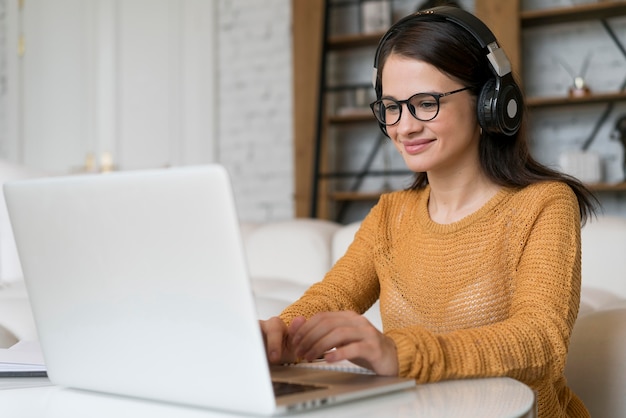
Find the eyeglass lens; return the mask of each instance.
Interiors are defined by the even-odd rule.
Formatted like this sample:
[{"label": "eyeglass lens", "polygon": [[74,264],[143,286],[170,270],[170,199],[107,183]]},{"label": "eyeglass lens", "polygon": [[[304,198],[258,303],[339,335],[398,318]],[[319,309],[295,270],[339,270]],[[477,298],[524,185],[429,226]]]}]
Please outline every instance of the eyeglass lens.
[{"label": "eyeglass lens", "polygon": [[440,98],[461,92],[470,89],[470,86],[444,93],[439,94],[427,93],[418,93],[405,100],[397,100],[389,98],[385,98],[375,101],[370,105],[373,112],[378,121],[387,126],[396,124],[400,120],[402,112],[402,105],[406,104],[408,109],[412,116],[421,121],[428,121],[432,120],[438,115],[440,106]]},{"label": "eyeglass lens", "polygon": [[439,110],[439,101],[437,96],[427,93],[419,93],[406,100],[400,101],[386,98],[376,101],[372,106],[375,115],[380,122],[386,125],[393,125],[399,121],[402,113],[402,105],[406,104],[409,111],[416,119],[423,121],[429,121],[435,118]]}]

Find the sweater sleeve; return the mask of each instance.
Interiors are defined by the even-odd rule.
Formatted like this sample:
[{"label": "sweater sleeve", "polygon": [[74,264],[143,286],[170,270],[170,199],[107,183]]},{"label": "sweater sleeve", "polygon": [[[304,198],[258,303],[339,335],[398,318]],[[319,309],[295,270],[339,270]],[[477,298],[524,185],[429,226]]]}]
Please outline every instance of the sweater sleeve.
[{"label": "sweater sleeve", "polygon": [[546,375],[551,375],[555,381],[562,375],[571,332],[578,310],[580,291],[580,219],[576,200],[571,190],[565,185],[558,184],[545,190],[525,207],[516,208],[524,214],[519,217],[514,240],[519,256],[513,273],[510,310],[506,319],[479,327],[455,330],[447,333],[433,333],[420,326],[410,326],[386,332],[397,344],[400,374],[415,377],[419,382],[435,381],[444,379],[495,376],[508,376],[527,382],[545,380]]}]

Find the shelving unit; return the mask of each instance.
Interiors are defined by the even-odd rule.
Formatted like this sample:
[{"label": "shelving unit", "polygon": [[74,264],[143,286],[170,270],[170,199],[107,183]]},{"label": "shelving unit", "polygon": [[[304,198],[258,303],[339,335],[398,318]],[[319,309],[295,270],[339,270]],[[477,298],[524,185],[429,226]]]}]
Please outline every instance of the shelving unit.
[{"label": "shelving unit", "polygon": [[[609,1],[571,6],[529,11],[520,11],[520,0],[509,0],[505,3],[499,0],[475,0],[475,12],[492,30],[506,51],[511,62],[514,73],[521,74],[521,30],[539,26],[604,19],[626,15],[626,1]],[[530,97],[526,100],[530,107],[536,105],[541,107],[543,99],[538,99]],[[616,92],[615,99],[621,99],[621,94]],[[546,105],[551,105],[550,99],[546,99]],[[600,97],[597,101],[604,100]],[[608,95],[610,101],[612,95]],[[561,103],[554,103],[555,106]]]},{"label": "shelving unit", "polygon": [[[381,133],[368,105],[373,99],[373,90],[369,81],[371,70],[368,69],[367,82],[351,84],[340,76],[330,77],[326,73],[332,73],[331,59],[341,60],[342,54],[352,54],[361,50],[368,59],[358,64],[372,66],[371,60],[376,46],[388,26],[372,33],[354,33],[342,34],[332,33],[330,21],[337,9],[343,7],[352,7],[359,12],[367,0],[342,0],[324,2],[324,25],[320,64],[318,104],[318,117],[316,131],[316,144],[313,156],[313,173],[308,216],[334,220],[341,222],[348,221],[355,208],[373,205],[381,194],[382,187],[376,191],[371,191],[373,178],[378,178],[380,183],[386,183],[389,176],[410,176],[410,172],[403,167],[387,166],[381,169],[380,163],[387,139]],[[366,132],[360,139],[358,166],[342,164],[339,156],[343,151],[338,149],[347,147],[346,142],[354,141],[355,132]],[[389,24],[393,21],[390,9]],[[388,1],[389,6],[393,8],[393,1]],[[361,16],[352,16],[358,20]],[[359,91],[362,97],[357,99]],[[350,103],[349,96],[354,103]]]},{"label": "shelving unit", "polygon": [[324,0],[291,0],[292,20],[293,86],[294,125],[293,129],[294,141],[294,204],[296,217],[309,217],[310,213],[313,167],[317,126],[317,111],[320,88],[320,72],[324,34]]},{"label": "shelving unit", "polygon": [[581,97],[532,97],[526,99],[526,104],[530,109],[539,108],[565,106],[571,106],[592,104],[601,103],[608,103],[626,101],[626,92],[616,92],[612,93],[595,93],[592,95]]},{"label": "shelving unit", "polygon": [[543,10],[521,11],[519,15],[522,28],[528,28],[538,26],[565,23],[579,22],[593,20],[606,19],[625,14],[626,3],[622,1],[604,1],[606,2],[591,3],[565,7],[547,9]]},{"label": "shelving unit", "polygon": [[622,182],[620,183],[612,184],[602,183],[594,184],[589,186],[592,191],[599,192],[621,192],[626,191],[626,182]]},{"label": "shelving unit", "polygon": [[332,36],[327,39],[328,48],[334,50],[343,50],[368,46],[375,46],[378,42],[385,32],[374,32],[376,33],[362,34],[356,34]]},{"label": "shelving unit", "polygon": [[[375,47],[384,31],[379,33],[326,36],[325,29],[326,0],[292,0],[294,15],[294,70],[296,119],[295,123],[296,169],[296,216],[306,217],[312,216],[336,220],[328,205],[346,202],[375,202],[381,193],[344,190],[334,190],[326,184],[333,174],[342,176],[363,174],[359,172],[334,174],[323,157],[328,152],[329,140],[326,128],[332,127],[340,129],[371,124],[372,129],[378,129],[369,109],[348,115],[325,112],[315,113],[321,116],[316,120],[309,111],[324,101],[324,80],[320,72],[325,54]],[[507,52],[515,74],[521,74],[522,49],[521,40],[522,30],[539,26],[612,18],[626,15],[626,1],[609,1],[549,9],[528,11],[521,11],[520,0],[475,0],[475,14],[487,23]],[[569,97],[565,94],[557,97],[526,97],[527,108],[533,112],[545,109],[626,102],[626,90],[613,92],[595,93],[584,97]],[[626,192],[626,183],[591,185],[592,190],[602,192]],[[314,51],[320,54],[313,60]],[[314,148],[318,138],[319,149]],[[319,177],[321,183],[312,182]],[[382,174],[374,170],[373,175]]]},{"label": "shelving unit", "polygon": [[[510,1],[515,4],[505,8],[500,7],[502,2],[498,0],[476,0],[476,14],[487,23],[503,45],[512,62],[512,67],[517,74],[521,74],[521,32],[525,29],[551,25],[609,19],[619,16],[626,16],[626,1],[609,1],[546,9],[540,10],[520,11],[519,0]],[[600,104],[606,104],[610,106],[619,102],[626,102],[626,90],[612,92],[594,93],[581,97],[570,97],[566,95],[553,97],[526,97],[526,104],[529,110],[534,111],[543,109],[573,107]],[[602,183],[589,185],[590,189],[596,192],[626,192],[626,181],[615,184]]]}]

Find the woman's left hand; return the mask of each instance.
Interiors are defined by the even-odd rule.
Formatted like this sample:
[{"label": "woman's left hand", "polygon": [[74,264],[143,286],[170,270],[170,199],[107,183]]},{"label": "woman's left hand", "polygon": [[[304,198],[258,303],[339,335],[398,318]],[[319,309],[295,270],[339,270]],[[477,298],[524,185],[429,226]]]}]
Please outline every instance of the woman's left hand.
[{"label": "woman's left hand", "polygon": [[342,311],[340,312],[325,312],[317,314],[306,321],[302,318],[295,318],[298,326],[291,328],[289,332],[292,346],[297,357],[309,361],[323,357],[328,362],[347,360],[372,370],[377,374],[392,376],[398,374],[398,365],[396,347],[394,341],[382,333],[363,316],[351,311]]}]

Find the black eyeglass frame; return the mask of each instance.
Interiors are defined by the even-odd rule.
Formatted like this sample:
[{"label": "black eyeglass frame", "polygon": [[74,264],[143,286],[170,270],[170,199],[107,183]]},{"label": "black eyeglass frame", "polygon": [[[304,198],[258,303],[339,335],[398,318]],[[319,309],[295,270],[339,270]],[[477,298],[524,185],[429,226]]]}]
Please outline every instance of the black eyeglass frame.
[{"label": "black eyeglass frame", "polygon": [[[400,120],[402,116],[403,104],[405,104],[411,115],[417,120],[425,122],[431,121],[436,118],[440,110],[440,98],[449,96],[472,88],[468,86],[445,93],[425,93],[423,92],[414,94],[407,99],[403,100],[398,100],[390,98],[379,99],[371,103],[370,107],[377,121],[386,126],[391,126],[397,124]],[[418,117],[415,112],[415,107],[410,104],[411,101],[414,97],[422,95],[433,97],[437,105],[437,110],[431,118],[427,119],[423,119]],[[382,107],[383,100],[387,100],[392,102],[397,105],[399,109],[398,113],[398,117],[396,121],[392,123],[388,123],[385,121],[381,120],[381,116],[377,113],[375,106],[379,105],[379,108]]]}]

